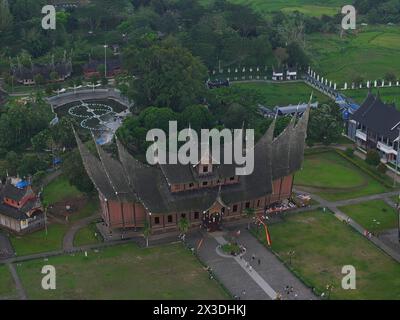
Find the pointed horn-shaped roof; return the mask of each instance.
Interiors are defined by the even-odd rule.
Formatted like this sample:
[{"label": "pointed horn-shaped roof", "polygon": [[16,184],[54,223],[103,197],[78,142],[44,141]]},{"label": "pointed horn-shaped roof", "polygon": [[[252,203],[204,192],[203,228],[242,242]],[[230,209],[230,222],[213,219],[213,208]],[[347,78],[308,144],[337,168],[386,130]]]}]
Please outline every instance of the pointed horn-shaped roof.
[{"label": "pointed horn-shaped roof", "polygon": [[82,142],[79,137],[74,128],[73,130],[77,144],[82,160],[83,164],[88,175],[98,192],[108,199],[116,199],[116,195],[114,190],[104,170],[104,168],[99,159],[94,156]]}]

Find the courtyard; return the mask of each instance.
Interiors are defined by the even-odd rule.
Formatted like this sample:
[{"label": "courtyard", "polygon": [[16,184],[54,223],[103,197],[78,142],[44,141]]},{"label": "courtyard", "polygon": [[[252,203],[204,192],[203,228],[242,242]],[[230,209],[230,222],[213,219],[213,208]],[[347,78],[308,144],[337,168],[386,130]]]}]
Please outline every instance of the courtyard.
[{"label": "courtyard", "polygon": [[[98,250],[90,251],[87,257],[83,253],[79,253],[49,258],[45,261],[41,260],[27,261],[15,266],[29,299],[207,299],[212,300],[229,299],[229,296],[216,281],[210,279],[208,273],[188,249],[181,244],[172,244],[149,248],[140,248],[133,243]],[[57,290],[44,291],[41,287],[41,268],[47,264],[55,266],[57,273]]]},{"label": "courtyard", "polygon": [[[326,285],[334,286],[330,295],[330,299],[400,299],[400,265],[373,244],[364,238],[348,225],[335,218],[331,212],[318,210],[299,214],[295,214],[285,217],[284,222],[270,225],[270,230],[272,241],[272,249],[289,268],[307,285],[314,288],[317,294],[327,296]],[[342,275],[341,270],[344,265],[353,265],[356,269],[356,290],[344,290],[341,286]],[[259,236],[261,240],[265,245],[265,236],[260,231]]]}]

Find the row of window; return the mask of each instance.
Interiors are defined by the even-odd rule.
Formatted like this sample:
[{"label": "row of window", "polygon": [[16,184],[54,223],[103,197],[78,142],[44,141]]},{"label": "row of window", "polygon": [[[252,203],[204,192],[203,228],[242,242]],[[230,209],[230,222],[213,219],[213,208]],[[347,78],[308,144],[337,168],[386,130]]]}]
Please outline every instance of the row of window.
[{"label": "row of window", "polygon": [[[173,215],[168,215],[167,218],[167,223],[173,223]],[[232,212],[236,213],[238,210],[238,205],[236,204],[232,206]],[[160,224],[160,217],[155,217],[154,220],[154,224],[156,224],[156,225]],[[200,216],[199,217],[199,212],[194,212],[194,220],[199,220]],[[247,209],[250,208],[250,202],[246,202],[245,204],[245,208]],[[260,207],[261,202],[259,199],[257,202],[257,207]],[[181,217],[182,218],[186,218],[186,214],[182,212]],[[225,208],[222,208],[221,211],[223,213],[225,212]]]},{"label": "row of window", "polygon": [[[212,181],[203,181],[201,184],[201,186],[205,187],[210,185],[210,186],[212,185]],[[183,190],[182,185],[176,184],[178,185],[174,185],[174,190]],[[188,189],[193,189],[195,186],[195,184],[193,183],[189,183],[188,185]],[[236,177],[234,176],[233,176],[229,178],[229,180],[230,182],[235,181]],[[216,185],[218,185],[222,183],[224,181],[218,180],[216,181]]]},{"label": "row of window", "polygon": [[[194,212],[194,220],[199,220],[200,217],[200,213],[198,212]],[[168,215],[167,218],[167,223],[172,223],[173,221],[173,215]],[[154,224],[160,224],[160,217],[155,217],[154,220]],[[182,219],[186,218],[186,214],[184,213],[183,213],[180,215]]]}]

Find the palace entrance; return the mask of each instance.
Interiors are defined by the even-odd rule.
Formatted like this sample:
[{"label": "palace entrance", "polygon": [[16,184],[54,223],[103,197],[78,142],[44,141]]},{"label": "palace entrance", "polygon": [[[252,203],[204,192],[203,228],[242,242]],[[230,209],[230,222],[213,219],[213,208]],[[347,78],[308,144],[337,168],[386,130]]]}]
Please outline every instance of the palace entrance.
[{"label": "palace entrance", "polygon": [[203,227],[209,232],[213,232],[221,230],[222,217],[222,213],[220,212],[213,212],[211,213],[207,211],[207,212],[203,214],[203,220],[202,218],[203,223]]}]

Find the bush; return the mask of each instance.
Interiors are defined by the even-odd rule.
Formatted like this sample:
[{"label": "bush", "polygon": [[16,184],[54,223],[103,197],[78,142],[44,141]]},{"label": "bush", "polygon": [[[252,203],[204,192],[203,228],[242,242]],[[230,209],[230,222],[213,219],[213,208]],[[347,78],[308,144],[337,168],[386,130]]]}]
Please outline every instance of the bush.
[{"label": "bush", "polygon": [[378,166],[380,163],[380,157],[379,153],[375,150],[369,150],[367,153],[366,160],[364,161],[370,165],[374,166]]},{"label": "bush", "polygon": [[354,157],[354,149],[352,148],[346,148],[345,153],[348,157]]},{"label": "bush", "polygon": [[387,170],[387,166],[383,163],[380,163],[377,167],[378,172],[382,174],[385,174]]}]

